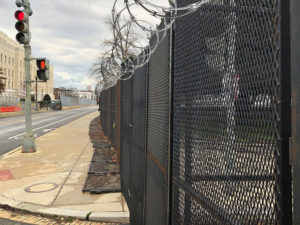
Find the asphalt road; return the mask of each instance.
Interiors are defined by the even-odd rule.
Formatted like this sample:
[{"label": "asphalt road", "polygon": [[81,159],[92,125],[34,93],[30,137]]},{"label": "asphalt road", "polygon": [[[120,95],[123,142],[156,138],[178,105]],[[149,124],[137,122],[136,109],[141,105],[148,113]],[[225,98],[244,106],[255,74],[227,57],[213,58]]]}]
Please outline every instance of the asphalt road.
[{"label": "asphalt road", "polygon": [[[60,111],[53,111],[49,112],[39,113],[32,114],[32,130],[36,137],[39,137],[64,125],[82,117],[90,113],[98,110],[97,106],[93,107],[88,107],[72,109]],[[22,139],[24,135],[25,129],[25,117],[26,116],[22,115],[4,118],[0,118],[0,156],[22,145]]]}]

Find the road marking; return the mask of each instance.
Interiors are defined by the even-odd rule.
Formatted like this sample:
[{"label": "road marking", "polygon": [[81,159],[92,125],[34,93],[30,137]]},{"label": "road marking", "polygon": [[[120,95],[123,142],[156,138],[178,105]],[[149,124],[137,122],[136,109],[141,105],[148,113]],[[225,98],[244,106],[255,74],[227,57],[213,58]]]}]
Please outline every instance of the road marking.
[{"label": "road marking", "polygon": [[49,129],[44,129],[43,132],[48,132],[57,128],[51,128]]},{"label": "road marking", "polygon": [[[57,123],[61,122],[65,120],[68,120],[69,119],[80,115],[85,113],[87,112],[82,112],[84,113],[80,113],[64,119],[48,124],[38,128],[33,129],[32,131],[35,131],[46,127]],[[17,135],[16,135],[12,137],[7,138],[10,140],[11,139],[16,139],[20,136],[25,134],[26,133],[22,133]]]}]

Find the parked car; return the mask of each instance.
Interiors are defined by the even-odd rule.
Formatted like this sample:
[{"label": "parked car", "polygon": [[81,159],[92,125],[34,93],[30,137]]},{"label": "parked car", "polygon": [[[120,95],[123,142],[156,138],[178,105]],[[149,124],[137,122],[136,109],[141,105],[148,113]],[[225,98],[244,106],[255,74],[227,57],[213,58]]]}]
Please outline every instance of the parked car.
[{"label": "parked car", "polygon": [[62,108],[62,104],[60,100],[51,100],[50,104],[50,108],[54,110],[61,110]]}]

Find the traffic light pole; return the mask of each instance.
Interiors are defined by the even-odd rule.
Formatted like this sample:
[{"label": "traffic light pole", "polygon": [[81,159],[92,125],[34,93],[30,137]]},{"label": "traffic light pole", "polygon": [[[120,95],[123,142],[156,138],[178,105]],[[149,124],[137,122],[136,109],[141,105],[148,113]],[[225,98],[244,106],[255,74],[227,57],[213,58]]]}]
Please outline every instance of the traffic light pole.
[{"label": "traffic light pole", "polygon": [[[25,115],[26,127],[25,134],[23,138],[22,153],[29,153],[36,152],[36,148],[34,136],[32,132],[32,126],[31,105],[31,81],[30,68],[31,52],[31,48],[29,43],[24,45],[25,51],[25,74],[26,92],[25,111]],[[24,0],[25,3],[24,7],[24,11],[29,14],[30,8],[28,0]]]}]

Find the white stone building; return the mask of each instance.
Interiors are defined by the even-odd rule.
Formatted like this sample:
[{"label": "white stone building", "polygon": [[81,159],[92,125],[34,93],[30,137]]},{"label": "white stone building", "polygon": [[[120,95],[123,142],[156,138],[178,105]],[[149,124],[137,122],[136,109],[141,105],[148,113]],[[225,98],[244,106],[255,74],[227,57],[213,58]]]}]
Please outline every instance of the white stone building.
[{"label": "white stone building", "polygon": [[[10,38],[4,33],[0,31],[0,69],[2,69],[3,74],[1,74],[2,80],[5,84],[5,92],[1,93],[0,96],[5,97],[14,97],[15,99],[19,99],[25,96],[25,87],[24,83],[25,77],[24,54],[24,47],[15,41]],[[37,92],[38,100],[41,100],[45,94],[49,94],[53,99],[53,85],[54,77],[53,70],[54,72],[53,66],[50,66],[50,79],[46,82],[37,82]],[[30,69],[31,73],[31,79],[35,81],[37,68],[35,60],[32,60]],[[35,96],[36,92],[36,84],[32,82],[31,91],[31,95]]]}]

